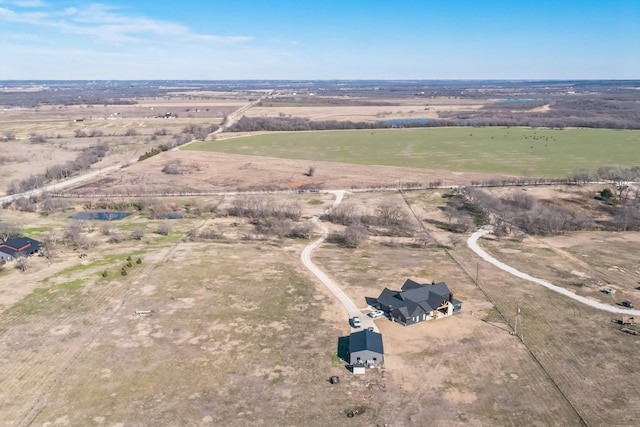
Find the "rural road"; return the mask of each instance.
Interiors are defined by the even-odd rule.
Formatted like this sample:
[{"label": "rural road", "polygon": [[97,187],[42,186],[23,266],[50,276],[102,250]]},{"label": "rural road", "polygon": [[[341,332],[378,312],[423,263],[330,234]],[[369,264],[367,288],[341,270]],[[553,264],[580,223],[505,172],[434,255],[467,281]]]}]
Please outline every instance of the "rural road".
[{"label": "rural road", "polygon": [[21,193],[10,195],[0,198],[0,204],[9,203],[18,199],[39,196],[46,192],[54,192],[61,189],[72,186],[81,182],[112,172],[139,160],[133,159],[129,162],[115,165],[92,171],[86,174],[70,178],[64,181]]},{"label": "rural road", "polygon": [[[329,231],[327,227],[319,223],[318,216],[314,216],[311,221],[322,230],[322,236],[318,239],[307,246],[302,252],[301,259],[306,268],[310,271],[332,292],[345,308],[348,314],[349,318],[356,316],[360,317],[362,328],[352,328],[352,333],[365,328],[372,327],[375,332],[379,331],[372,318],[362,314],[353,301],[344,293],[340,287],[311,261],[311,252],[323,243],[327,236]],[[333,205],[330,209],[335,209],[341,202],[345,192],[343,191],[334,191],[336,198]]]},{"label": "rural road", "polygon": [[[113,172],[138,161],[138,157],[123,163],[103,168],[78,176],[70,178],[64,181],[21,193],[6,196],[0,198],[0,205],[6,203],[10,203],[18,199],[34,197],[42,195],[43,193],[52,192],[66,188],[96,177]],[[227,116],[227,122],[212,134],[216,134],[224,131],[234,123],[238,116],[264,99],[272,93],[268,92],[254,101],[241,107]],[[176,150],[180,147],[175,147]]]},{"label": "rural road", "polygon": [[216,131],[215,131],[210,135],[215,135],[223,132],[233,125],[238,117],[240,115],[246,111],[259,103],[273,93],[270,91],[249,104],[245,105],[226,116],[225,123],[219,127]]},{"label": "rural road", "polygon": [[540,285],[546,288],[575,300],[579,302],[594,308],[611,313],[617,314],[640,315],[640,310],[631,310],[602,303],[576,294],[564,288],[552,284],[546,281],[529,275],[501,262],[494,258],[482,249],[478,244],[478,239],[491,231],[487,229],[481,229],[472,234],[467,243],[469,248],[475,252],[479,256],[486,261],[503,270],[517,277]]}]

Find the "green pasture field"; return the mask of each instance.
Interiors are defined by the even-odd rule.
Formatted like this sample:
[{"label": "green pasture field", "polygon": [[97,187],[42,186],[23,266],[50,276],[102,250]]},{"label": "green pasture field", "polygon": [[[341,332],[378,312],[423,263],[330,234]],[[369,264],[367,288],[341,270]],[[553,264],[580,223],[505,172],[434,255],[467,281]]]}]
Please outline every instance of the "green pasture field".
[{"label": "green pasture field", "polygon": [[434,128],[301,132],[273,133],[215,141],[196,142],[181,149],[221,152],[294,159],[449,170],[461,172],[472,172],[553,177],[563,177],[582,168],[594,172],[600,167],[616,165],[633,166],[640,164],[640,131],[633,130],[585,129],[562,129],[484,127],[480,128],[461,127],[457,128]]}]

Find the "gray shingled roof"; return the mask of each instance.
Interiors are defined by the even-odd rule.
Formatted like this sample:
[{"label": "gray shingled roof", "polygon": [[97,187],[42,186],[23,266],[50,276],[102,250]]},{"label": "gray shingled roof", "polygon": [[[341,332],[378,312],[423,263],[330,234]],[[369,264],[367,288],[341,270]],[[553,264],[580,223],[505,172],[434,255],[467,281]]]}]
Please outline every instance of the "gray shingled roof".
[{"label": "gray shingled roof", "polygon": [[416,311],[419,307],[420,311],[429,312],[439,308],[444,300],[448,300],[452,298],[452,294],[445,282],[434,283],[430,284],[420,284],[408,278],[402,286],[402,291],[396,291],[386,288],[382,292],[378,298],[378,302],[384,305],[397,309],[406,317],[412,317],[416,315]]},{"label": "gray shingled roof", "polygon": [[349,340],[349,351],[352,353],[359,351],[367,350],[379,353],[384,354],[383,350],[382,335],[378,333],[367,330],[362,330],[362,331],[351,333]]}]

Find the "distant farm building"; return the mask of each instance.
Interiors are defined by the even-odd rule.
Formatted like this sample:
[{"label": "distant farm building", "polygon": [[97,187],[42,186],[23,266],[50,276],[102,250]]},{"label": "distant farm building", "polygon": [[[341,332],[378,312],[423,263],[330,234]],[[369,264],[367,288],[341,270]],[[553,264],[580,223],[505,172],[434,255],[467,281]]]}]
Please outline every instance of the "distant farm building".
[{"label": "distant farm building", "polygon": [[10,239],[0,244],[0,261],[11,261],[17,258],[20,254],[29,255],[39,252],[40,246],[40,242],[26,237],[19,237]]},{"label": "distant farm building", "polygon": [[420,284],[409,279],[403,284],[401,292],[385,288],[378,298],[379,307],[388,315],[390,319],[406,326],[424,321],[446,317],[461,311],[462,302],[455,299],[445,282],[426,284]]}]

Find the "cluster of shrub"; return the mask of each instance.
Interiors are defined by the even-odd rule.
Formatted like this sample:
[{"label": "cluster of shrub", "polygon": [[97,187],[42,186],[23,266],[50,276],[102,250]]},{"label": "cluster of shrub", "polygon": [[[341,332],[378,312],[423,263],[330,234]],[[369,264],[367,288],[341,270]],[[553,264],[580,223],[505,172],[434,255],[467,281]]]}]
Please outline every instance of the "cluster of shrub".
[{"label": "cluster of shrub", "polygon": [[154,156],[162,152],[170,150],[168,146],[164,144],[162,144],[157,147],[155,147],[150,150],[139,156],[138,160],[141,161]]},{"label": "cluster of shrub", "polygon": [[357,129],[367,129],[388,128],[392,126],[381,122],[363,122],[341,121],[334,120],[326,121],[313,121],[307,118],[283,116],[277,117],[248,117],[244,116],[226,130],[230,132],[278,131],[299,131],[322,130]]},{"label": "cluster of shrub", "polygon": [[[87,130],[79,129],[75,129],[74,132],[74,138],[94,138],[101,137],[105,136],[104,131],[97,129],[91,129]],[[130,128],[125,130],[124,136],[138,136],[138,131],[134,128]],[[105,135],[108,136],[120,136],[115,134]]]},{"label": "cluster of shrub", "polygon": [[323,215],[321,219],[345,226],[342,232],[335,232],[329,235],[329,241],[348,247],[356,248],[368,240],[369,236],[404,237],[413,237],[415,241],[424,240],[420,235],[421,231],[416,230],[415,226],[407,217],[401,206],[395,200],[389,199],[383,201],[376,206],[373,213],[362,213],[354,204],[348,203],[342,204]]},{"label": "cluster of shrub", "polygon": [[[547,235],[559,234],[574,231],[593,229],[595,224],[592,218],[583,212],[556,205],[551,203],[543,203],[538,201],[533,197],[521,191],[517,190],[503,197],[498,197],[478,188],[467,187],[460,190],[459,194],[450,198],[446,209],[456,212],[456,204],[474,206],[476,210],[482,213],[485,218],[492,216],[494,220],[495,232],[499,235],[505,235],[518,229],[528,234]],[[455,213],[451,214],[456,217]]]},{"label": "cluster of shrub", "polygon": [[237,197],[227,211],[228,215],[245,218],[248,218],[253,226],[256,234],[265,235],[271,235],[279,237],[301,238],[310,239],[314,229],[312,224],[307,221],[300,223],[298,221],[302,214],[301,206],[296,202],[277,202],[271,199],[253,195]]},{"label": "cluster of shrub", "polygon": [[[183,128],[182,135],[173,135],[173,141],[168,142],[152,149],[139,156],[139,161],[143,161],[160,153],[185,144],[194,140],[203,140],[207,138],[207,136],[217,128],[213,126],[202,126],[193,124],[189,124]],[[159,135],[166,135],[167,133],[166,129],[162,129],[161,133],[154,133],[154,136]]]},{"label": "cluster of shrub", "polygon": [[28,177],[24,179],[16,180],[11,181],[7,189],[7,194],[15,194],[36,189],[41,187],[55,180],[67,178],[80,171],[86,169],[91,165],[101,160],[106,154],[109,149],[109,145],[105,142],[100,142],[93,146],[84,148],[80,153],[75,160],[66,162],[66,163],[49,167],[44,174],[32,174]]},{"label": "cluster of shrub", "polygon": [[585,210],[573,209],[556,204],[551,201],[539,201],[525,192],[517,189],[503,197],[497,197],[477,187],[460,188],[457,194],[449,198],[445,211],[452,226],[451,231],[467,231],[473,226],[478,226],[487,222],[490,216],[494,219],[495,230],[498,235],[504,235],[520,230],[528,234],[551,235],[598,228],[625,231],[629,230],[640,231],[640,189],[632,187],[629,182],[640,177],[640,167],[606,167],[598,170],[598,178],[611,182],[613,189],[605,188],[595,197],[605,202],[600,212],[610,216],[611,220],[607,222],[594,218]]}]

